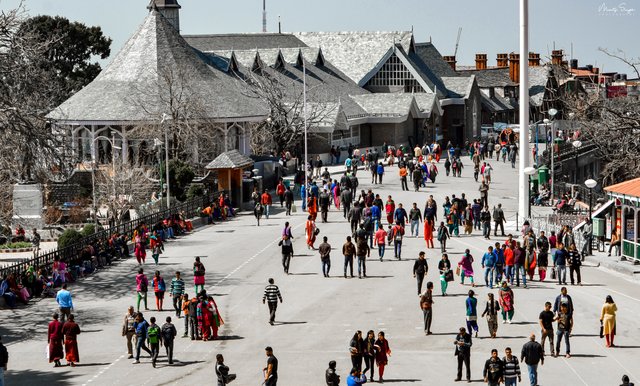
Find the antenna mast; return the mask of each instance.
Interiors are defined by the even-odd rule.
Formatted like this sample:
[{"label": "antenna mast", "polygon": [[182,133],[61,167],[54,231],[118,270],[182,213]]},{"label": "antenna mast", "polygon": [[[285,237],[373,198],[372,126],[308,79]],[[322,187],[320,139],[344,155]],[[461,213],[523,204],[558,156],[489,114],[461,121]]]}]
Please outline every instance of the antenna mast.
[{"label": "antenna mast", "polygon": [[266,4],[266,0],[263,0],[263,5],[262,24],[262,32],[265,33],[267,32],[267,21]]},{"label": "antenna mast", "polygon": [[455,56],[456,58],[459,45],[460,37],[461,37],[462,27],[459,27],[457,37],[454,54],[454,58]]}]

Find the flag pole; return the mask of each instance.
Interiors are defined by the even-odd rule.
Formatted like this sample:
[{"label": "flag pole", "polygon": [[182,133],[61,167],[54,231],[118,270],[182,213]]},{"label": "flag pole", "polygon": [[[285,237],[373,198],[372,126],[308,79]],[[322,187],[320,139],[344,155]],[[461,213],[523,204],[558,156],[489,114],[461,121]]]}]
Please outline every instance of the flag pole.
[{"label": "flag pole", "polygon": [[305,189],[305,199],[309,196],[308,187],[308,169],[307,165],[308,159],[308,154],[307,131],[307,110],[306,75],[306,65],[303,57],[302,63],[303,67],[303,100],[304,138],[304,173],[305,179],[304,183]]}]

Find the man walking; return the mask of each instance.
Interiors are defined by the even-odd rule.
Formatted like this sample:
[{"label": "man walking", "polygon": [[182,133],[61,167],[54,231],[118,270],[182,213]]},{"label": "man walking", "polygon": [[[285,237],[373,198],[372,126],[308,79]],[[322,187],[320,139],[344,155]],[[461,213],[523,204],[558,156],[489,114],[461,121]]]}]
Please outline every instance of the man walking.
[{"label": "man walking", "polygon": [[169,365],[173,364],[173,356],[174,340],[177,335],[177,331],[175,327],[171,322],[172,320],[170,316],[166,316],[166,323],[162,326],[161,330],[162,336],[162,342],[165,348]]},{"label": "man walking", "polygon": [[560,285],[564,284],[565,285],[567,284],[566,279],[566,267],[567,261],[569,256],[567,251],[564,247],[564,243],[558,243],[558,248],[557,248],[553,257],[554,267],[557,271],[558,283]]},{"label": "man walking", "polygon": [[521,382],[521,372],[519,362],[517,356],[512,355],[512,351],[510,347],[505,348],[505,356],[502,361],[504,366],[503,377],[505,386],[517,386],[517,382]]},{"label": "man walking", "polygon": [[181,277],[181,273],[178,271],[176,271],[175,276],[172,280],[170,286],[170,291],[169,296],[171,296],[173,301],[173,306],[175,310],[176,317],[180,318],[182,306],[182,296],[185,291],[185,285],[184,281]]},{"label": "man walking", "polygon": [[[347,186],[345,186],[340,194],[340,201],[343,208],[343,218],[347,218],[348,213],[350,213],[351,206],[353,199],[353,195],[351,189]],[[346,172],[345,175],[346,177]]]},{"label": "man walking", "polygon": [[323,238],[323,242],[320,244],[318,249],[319,251],[322,264],[322,270],[324,277],[329,277],[329,273],[331,265],[330,257],[331,247],[332,246],[328,243],[328,239],[325,235]]},{"label": "man walking", "polygon": [[433,283],[428,281],[427,285],[427,289],[420,299],[420,306],[423,312],[424,325],[424,329],[425,335],[431,335],[432,333],[430,329],[432,321],[432,306],[433,302],[432,297]]},{"label": "man walking", "polygon": [[493,251],[493,247],[489,246],[487,252],[483,256],[481,263],[482,267],[485,271],[484,273],[485,285],[491,289],[493,289],[494,269],[495,269],[496,257]]},{"label": "man walking", "polygon": [[9,357],[8,352],[5,346],[3,345],[2,340],[2,336],[0,336],[0,386],[4,386],[5,385],[4,380],[4,374],[7,370],[7,366]]},{"label": "man walking", "polygon": [[269,219],[270,211],[270,209],[272,205],[272,198],[270,194],[267,190],[268,189],[264,189],[262,194],[260,200],[261,205],[264,207],[264,211],[266,219]]},{"label": "man walking", "polygon": [[592,219],[587,219],[585,224],[583,228],[583,236],[584,244],[582,250],[582,256],[590,256],[592,253],[593,228]]},{"label": "man walking", "polygon": [[277,371],[278,369],[278,360],[273,354],[273,349],[269,346],[265,347],[265,351],[267,358],[267,366],[263,369],[264,375],[264,386],[276,386],[278,377]]},{"label": "man walking", "polygon": [[274,283],[274,279],[269,277],[268,281],[269,285],[266,286],[265,289],[262,301],[263,301],[263,305],[266,301],[269,307],[270,315],[269,324],[273,326],[274,325],[275,317],[278,301],[279,298],[281,304],[283,302],[281,294],[278,287]]},{"label": "man walking", "polygon": [[544,350],[545,341],[548,337],[551,354],[551,356],[555,356],[554,343],[554,335],[553,322],[555,319],[555,314],[551,310],[551,306],[552,306],[550,302],[546,302],[544,310],[540,313],[539,318],[539,324],[541,328],[541,345]]},{"label": "man walking", "polygon": [[291,215],[292,208],[294,200],[294,197],[293,192],[291,187],[287,188],[284,193],[284,198],[286,211],[286,215],[289,216]]},{"label": "man walking", "polygon": [[353,271],[353,259],[356,253],[355,245],[351,241],[351,236],[347,236],[346,241],[342,248],[342,253],[344,257],[344,278],[347,278],[347,266],[349,266],[350,272],[350,277],[354,278]]},{"label": "man walking", "polygon": [[122,329],[122,336],[126,337],[127,343],[127,347],[128,359],[133,359],[133,349],[132,340],[135,335],[135,326],[134,328],[136,318],[136,314],[133,306],[129,306],[127,313],[125,314]]},{"label": "man walking", "polygon": [[150,320],[150,324],[147,330],[147,334],[146,338],[150,348],[151,352],[152,365],[155,369],[156,366],[157,358],[159,354],[160,339],[161,331],[159,326],[155,323],[157,318],[151,316]]},{"label": "man walking", "polygon": [[538,376],[537,374],[538,364],[544,365],[544,352],[542,347],[539,343],[535,341],[535,333],[530,334],[530,341],[525,344],[522,348],[521,355],[521,361],[527,364],[529,374],[530,386],[538,386]]},{"label": "man walking", "polygon": [[367,242],[366,238],[357,238],[357,251],[356,253],[358,261],[358,278],[366,277],[366,258],[370,256],[370,248]]},{"label": "man walking", "polygon": [[321,215],[321,219],[323,223],[327,223],[328,212],[330,203],[330,196],[327,190],[328,189],[324,189],[322,193],[320,193],[318,201],[320,207]]},{"label": "man walking", "polygon": [[425,251],[420,251],[419,254],[419,258],[415,261],[413,269],[413,277],[417,279],[417,284],[418,289],[417,291],[419,297],[422,292],[421,290],[423,281],[428,272],[428,266],[427,262],[425,258]]},{"label": "man walking", "polygon": [[456,337],[454,342],[455,348],[455,356],[457,356],[457,361],[458,365],[457,370],[457,376],[455,381],[461,381],[462,377],[462,368],[464,363],[466,370],[466,374],[467,382],[471,382],[470,355],[470,351],[472,344],[472,338],[470,334],[468,334],[465,327],[461,327]]},{"label": "man walking", "polygon": [[139,364],[140,352],[142,349],[150,355],[152,354],[148,347],[144,344],[147,339],[147,336],[149,324],[144,318],[142,313],[138,312],[136,315],[136,323],[135,321],[134,326],[136,337],[136,355],[135,360],[132,364]]},{"label": "man walking", "polygon": [[56,301],[59,306],[61,319],[61,323],[64,323],[66,318],[70,315],[73,310],[73,306],[72,297],[70,293],[67,289],[67,285],[68,284],[64,283],[61,290],[59,290],[56,296]]},{"label": "man walking", "polygon": [[419,234],[420,224],[423,220],[421,210],[417,207],[417,203],[413,203],[412,209],[411,209],[409,213],[409,217],[411,225],[411,235],[415,236],[417,238]]},{"label": "man walking", "polygon": [[484,382],[488,384],[488,386],[498,386],[502,383],[504,375],[504,364],[500,358],[498,357],[498,353],[497,349],[491,349],[491,357],[486,361],[484,366],[483,373]]},{"label": "man walking", "polygon": [[499,226],[501,230],[501,236],[505,237],[504,226],[505,218],[504,211],[503,211],[501,203],[500,203],[493,209],[494,231],[494,236],[498,236],[497,232]]}]

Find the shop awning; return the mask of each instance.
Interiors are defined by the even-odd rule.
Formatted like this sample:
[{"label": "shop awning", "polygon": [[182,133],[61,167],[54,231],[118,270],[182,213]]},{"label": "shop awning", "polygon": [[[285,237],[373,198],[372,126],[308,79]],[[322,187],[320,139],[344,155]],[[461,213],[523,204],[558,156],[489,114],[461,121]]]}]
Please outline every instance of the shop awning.
[{"label": "shop awning", "polygon": [[[591,218],[595,218],[605,211],[613,204],[614,204],[615,200],[612,200],[608,201],[595,211],[592,214]],[[573,229],[574,231],[578,231],[580,229],[586,224],[586,220],[585,220],[576,225]]]}]

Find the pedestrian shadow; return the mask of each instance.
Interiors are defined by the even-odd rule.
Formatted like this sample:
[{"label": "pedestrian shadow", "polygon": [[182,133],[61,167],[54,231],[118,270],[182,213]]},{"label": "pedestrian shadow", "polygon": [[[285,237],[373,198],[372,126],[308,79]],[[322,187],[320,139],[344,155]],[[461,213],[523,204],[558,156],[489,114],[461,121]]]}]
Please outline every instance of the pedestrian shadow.
[{"label": "pedestrian shadow", "polygon": [[513,322],[510,324],[519,325],[535,325],[539,324],[535,322],[521,321],[519,322]]},{"label": "pedestrian shadow", "polygon": [[79,376],[81,374],[76,374],[68,370],[66,371],[54,371],[49,372],[33,370],[19,370],[21,371],[12,370],[5,373],[5,384],[18,386],[45,385],[50,385],[63,386],[77,384],[77,381],[73,381],[73,377]]},{"label": "pedestrian shadow", "polygon": [[440,295],[440,297],[457,297],[468,296],[468,294],[460,293],[450,294],[452,293],[447,293],[447,295],[445,296]]},{"label": "pedestrian shadow", "polygon": [[451,332],[435,333],[435,332],[430,335],[439,336],[455,336],[459,333],[457,331],[455,332]]},{"label": "pedestrian shadow", "polygon": [[369,278],[378,279],[391,278],[395,276],[391,275],[367,275],[366,278],[369,279]]},{"label": "pedestrian shadow", "polygon": [[599,335],[597,334],[572,334],[569,336],[574,337],[599,337]]},{"label": "pedestrian shadow", "polygon": [[275,321],[274,324],[274,326],[283,325],[295,325],[304,324],[308,323],[306,321],[292,322],[281,322]]},{"label": "pedestrian shadow", "polygon": [[307,272],[304,272],[300,273],[288,273],[291,275],[299,276],[303,276],[318,275],[318,273]]},{"label": "pedestrian shadow", "polygon": [[602,287],[606,285],[602,284],[599,284],[592,283],[588,284],[582,284],[578,286],[589,287]]},{"label": "pedestrian shadow", "polygon": [[574,358],[602,358],[606,357],[606,356],[594,354],[571,354],[571,357]]},{"label": "pedestrian shadow", "polygon": [[[76,362],[75,367],[85,367],[102,366],[106,366],[112,364],[109,362],[105,363],[77,363]],[[83,332],[85,332],[84,330]]]},{"label": "pedestrian shadow", "polygon": [[167,364],[161,367],[181,367],[193,365],[206,362],[204,360],[186,361],[179,361],[174,359],[174,363],[171,365]]},{"label": "pedestrian shadow", "polygon": [[244,337],[236,335],[220,335],[222,336],[218,336],[218,338],[214,340],[217,341],[225,341],[236,340],[240,340],[244,339]]},{"label": "pedestrian shadow", "polygon": [[420,382],[423,380],[419,379],[390,379],[384,378],[384,382],[387,383],[409,383]]},{"label": "pedestrian shadow", "polygon": [[498,336],[499,338],[504,339],[525,339],[528,337],[522,336]]},{"label": "pedestrian shadow", "polygon": [[622,345],[614,345],[613,348],[628,349],[636,349],[640,348],[640,346]]}]

